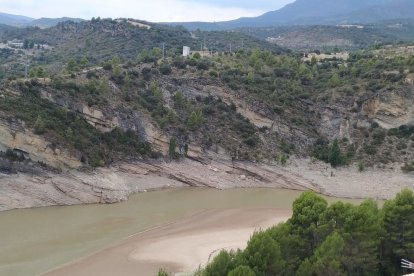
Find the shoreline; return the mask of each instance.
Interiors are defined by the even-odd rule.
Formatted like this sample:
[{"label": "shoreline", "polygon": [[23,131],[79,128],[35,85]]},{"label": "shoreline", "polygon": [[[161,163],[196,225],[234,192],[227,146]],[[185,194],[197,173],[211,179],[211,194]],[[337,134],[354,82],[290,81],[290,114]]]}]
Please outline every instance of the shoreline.
[{"label": "shoreline", "polygon": [[288,219],[291,215],[291,210],[268,208],[239,209],[205,210],[184,218],[143,231],[127,237],[114,244],[66,264],[43,273],[40,275],[138,275],[156,275],[159,268],[164,268],[174,273],[180,273],[194,271],[201,264],[205,264],[214,252],[218,252],[223,248],[229,249],[244,248],[246,242],[255,230],[265,229]]},{"label": "shoreline", "polygon": [[0,180],[3,184],[0,188],[0,211],[51,206],[68,206],[85,204],[108,203],[116,203],[128,200],[130,196],[137,193],[162,190],[170,188],[189,187],[204,187],[222,190],[236,188],[278,188],[301,191],[311,190],[323,195],[341,198],[356,199],[363,199],[370,198],[380,200],[389,199],[393,197],[404,188],[414,188],[414,176],[395,171],[378,169],[368,169],[361,173],[352,167],[334,169],[324,163],[308,159],[292,159],[287,167],[262,163],[246,162],[232,162],[228,160],[212,161],[204,163],[188,159],[177,162],[170,162],[128,163],[118,164],[110,168],[101,168],[92,173],[73,171],[61,174],[51,174],[43,176],[33,176],[21,174],[15,175],[0,175]]}]

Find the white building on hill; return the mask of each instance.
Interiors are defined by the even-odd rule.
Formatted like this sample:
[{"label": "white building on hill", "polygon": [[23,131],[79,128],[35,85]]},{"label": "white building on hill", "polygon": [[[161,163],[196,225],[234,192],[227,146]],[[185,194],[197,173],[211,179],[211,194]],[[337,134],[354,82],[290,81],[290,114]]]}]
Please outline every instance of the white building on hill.
[{"label": "white building on hill", "polygon": [[190,47],[186,46],[183,46],[183,56],[185,57],[190,56],[191,52],[191,51]]}]

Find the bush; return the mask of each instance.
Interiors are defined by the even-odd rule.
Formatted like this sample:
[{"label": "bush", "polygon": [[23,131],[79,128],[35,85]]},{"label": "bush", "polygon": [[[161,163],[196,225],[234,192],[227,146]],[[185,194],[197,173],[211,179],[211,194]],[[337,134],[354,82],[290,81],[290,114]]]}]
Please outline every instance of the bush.
[{"label": "bush", "polygon": [[414,172],[414,162],[409,162],[411,163],[405,163],[403,167],[401,167],[401,170],[405,173],[407,173]]},{"label": "bush", "polygon": [[371,155],[375,155],[377,153],[377,149],[376,149],[375,145],[371,144],[365,144],[364,146],[364,150],[366,154]]},{"label": "bush", "polygon": [[170,65],[167,63],[165,63],[161,65],[159,71],[160,69],[160,73],[164,75],[168,75],[172,73],[172,69]]},{"label": "bush", "polygon": [[179,57],[181,58],[175,58],[173,62],[173,66],[179,69],[184,69],[186,68],[186,64],[183,58]]},{"label": "bush", "polygon": [[199,61],[198,61],[197,65],[197,69],[200,70],[208,70],[210,67],[210,63],[207,59],[203,59]]},{"label": "bush", "polygon": [[359,161],[358,164],[358,172],[363,172],[365,169],[364,163],[361,161]]},{"label": "bush", "polygon": [[170,275],[166,270],[162,269],[161,268],[158,272],[157,276],[170,276]]},{"label": "bush", "polygon": [[209,73],[210,76],[213,77],[218,77],[218,75],[217,71],[211,70]]},{"label": "bush", "polygon": [[248,138],[244,139],[244,143],[250,147],[256,147],[258,143],[258,139],[259,140],[257,136],[249,136]]}]

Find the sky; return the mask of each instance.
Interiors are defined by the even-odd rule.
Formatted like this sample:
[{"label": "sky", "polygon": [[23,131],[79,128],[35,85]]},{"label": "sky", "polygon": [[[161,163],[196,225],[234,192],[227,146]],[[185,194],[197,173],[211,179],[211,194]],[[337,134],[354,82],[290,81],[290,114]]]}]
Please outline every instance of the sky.
[{"label": "sky", "polygon": [[125,17],[157,22],[175,22],[198,21],[206,21],[210,22],[236,19],[240,17],[248,17],[257,16],[269,11],[278,9],[289,3],[294,2],[294,0],[0,0],[0,12],[29,16],[34,18],[47,17],[76,17],[87,19],[98,16],[104,18],[109,17],[114,18]]}]

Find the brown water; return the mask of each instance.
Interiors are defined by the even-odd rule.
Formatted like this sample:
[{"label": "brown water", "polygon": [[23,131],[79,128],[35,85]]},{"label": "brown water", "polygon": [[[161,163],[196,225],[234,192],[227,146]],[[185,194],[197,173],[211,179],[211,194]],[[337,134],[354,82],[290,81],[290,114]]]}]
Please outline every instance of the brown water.
[{"label": "brown water", "polygon": [[[0,213],[0,275],[36,275],[68,262],[78,259],[107,246],[128,236],[159,225],[185,217],[206,209],[247,208],[270,208],[291,209],[292,202],[302,193],[297,191],[273,189],[236,189],[220,191],[213,189],[182,188],[145,193],[132,196],[129,201],[111,205],[86,205],[59,207],[48,207],[35,209],[15,210]],[[331,202],[338,200],[333,198],[326,198]],[[350,201],[357,203],[357,199]]]}]

